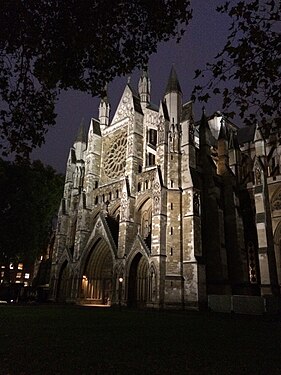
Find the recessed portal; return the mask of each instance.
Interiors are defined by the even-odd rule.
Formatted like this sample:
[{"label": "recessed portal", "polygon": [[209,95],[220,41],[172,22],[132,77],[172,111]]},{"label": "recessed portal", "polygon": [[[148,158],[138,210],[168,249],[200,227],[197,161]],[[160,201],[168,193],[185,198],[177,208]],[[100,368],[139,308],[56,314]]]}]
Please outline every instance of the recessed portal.
[{"label": "recessed portal", "polygon": [[148,261],[141,253],[137,253],[132,262],[130,268],[128,284],[128,299],[127,301],[128,307],[140,307],[145,306],[147,301],[148,287]]},{"label": "recessed portal", "polygon": [[86,263],[85,268],[83,275],[82,286],[82,298],[84,298],[86,303],[101,304],[107,305],[111,304],[112,296],[112,285],[113,263],[112,255],[110,250],[108,246],[105,241],[101,240],[95,244],[92,250]]}]

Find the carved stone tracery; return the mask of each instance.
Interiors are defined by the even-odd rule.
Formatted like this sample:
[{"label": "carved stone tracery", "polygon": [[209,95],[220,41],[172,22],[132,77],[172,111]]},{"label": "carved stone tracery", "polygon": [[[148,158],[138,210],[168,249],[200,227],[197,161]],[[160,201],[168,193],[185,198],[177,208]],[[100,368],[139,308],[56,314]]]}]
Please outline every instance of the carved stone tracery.
[{"label": "carved stone tracery", "polygon": [[124,174],[126,162],[127,137],[126,131],[122,130],[113,136],[108,138],[105,143],[104,169],[104,173],[108,178],[112,179],[120,177]]}]

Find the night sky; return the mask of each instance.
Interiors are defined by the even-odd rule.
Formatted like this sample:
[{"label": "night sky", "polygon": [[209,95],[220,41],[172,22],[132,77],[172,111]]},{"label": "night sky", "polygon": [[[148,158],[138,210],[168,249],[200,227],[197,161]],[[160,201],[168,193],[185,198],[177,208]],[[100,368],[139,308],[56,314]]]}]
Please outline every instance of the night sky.
[{"label": "night sky", "polygon": [[[151,55],[149,66],[149,73],[151,81],[151,101],[157,105],[163,96],[172,64],[174,63],[183,94],[183,102],[189,101],[192,89],[195,84],[194,78],[194,71],[203,67],[207,61],[211,61],[224,45],[228,32],[229,18],[216,12],[216,6],[221,4],[224,0],[198,0],[193,2],[194,15],[181,42],[177,44],[174,40],[159,45],[157,54]],[[45,164],[51,165],[59,172],[64,173],[69,150],[75,139],[82,119],[87,129],[92,116],[98,118],[98,111],[99,99],[76,91],[69,91],[61,93],[56,107],[57,123],[47,134],[45,143],[41,148],[33,151],[32,159],[39,159]],[[111,108],[111,119],[127,82],[127,77],[117,78],[110,84],[108,89]],[[221,109],[221,101],[217,97],[210,100],[206,107],[207,113],[211,113]],[[130,79],[133,87],[137,88],[140,71],[135,71]],[[202,104],[195,103],[195,117],[200,119]]]}]

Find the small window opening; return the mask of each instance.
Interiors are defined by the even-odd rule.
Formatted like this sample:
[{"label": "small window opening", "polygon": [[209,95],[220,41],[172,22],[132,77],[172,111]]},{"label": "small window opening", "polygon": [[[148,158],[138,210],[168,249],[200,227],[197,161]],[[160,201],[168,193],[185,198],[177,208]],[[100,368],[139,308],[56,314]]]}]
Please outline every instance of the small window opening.
[{"label": "small window opening", "polygon": [[152,166],[155,165],[155,155],[151,153],[148,153],[148,166]]}]

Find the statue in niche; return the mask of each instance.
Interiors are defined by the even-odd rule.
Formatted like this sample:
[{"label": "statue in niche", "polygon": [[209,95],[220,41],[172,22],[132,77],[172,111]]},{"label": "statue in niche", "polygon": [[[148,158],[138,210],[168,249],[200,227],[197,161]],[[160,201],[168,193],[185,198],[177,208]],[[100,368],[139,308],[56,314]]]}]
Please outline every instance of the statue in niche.
[{"label": "statue in niche", "polygon": [[149,224],[147,218],[144,222],[144,226],[143,235],[144,238],[147,238],[149,234]]},{"label": "statue in niche", "polygon": [[194,193],[193,198],[193,207],[194,213],[195,215],[199,215],[200,213],[200,204],[199,195],[198,193]]},{"label": "statue in niche", "polygon": [[261,175],[261,169],[258,167],[256,167],[255,172],[255,181],[256,185],[260,185],[262,184]]}]

